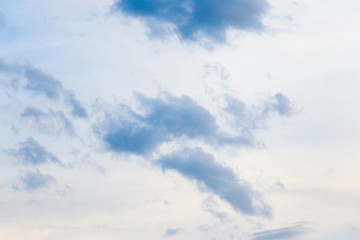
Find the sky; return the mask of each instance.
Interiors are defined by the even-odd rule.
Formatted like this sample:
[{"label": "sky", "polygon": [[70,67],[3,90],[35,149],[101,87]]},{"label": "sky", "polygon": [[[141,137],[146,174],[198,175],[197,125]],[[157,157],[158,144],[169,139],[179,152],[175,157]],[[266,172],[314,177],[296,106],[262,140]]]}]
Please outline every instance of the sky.
[{"label": "sky", "polygon": [[36,240],[160,239],[321,240],[358,240],[360,236],[360,167],[358,146],[360,137],[359,82],[360,41],[359,0],[334,1],[284,0],[60,0],[0,0],[0,237],[9,240],[31,239]]}]

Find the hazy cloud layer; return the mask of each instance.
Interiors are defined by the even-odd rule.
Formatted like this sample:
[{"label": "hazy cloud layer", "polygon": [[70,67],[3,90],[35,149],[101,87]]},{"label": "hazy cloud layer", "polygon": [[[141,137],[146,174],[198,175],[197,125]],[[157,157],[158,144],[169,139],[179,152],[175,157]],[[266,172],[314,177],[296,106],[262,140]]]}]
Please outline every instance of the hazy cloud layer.
[{"label": "hazy cloud layer", "polygon": [[40,145],[36,140],[30,137],[26,141],[22,142],[19,142],[18,147],[19,145],[18,149],[16,149],[8,150],[7,152],[18,159],[22,164],[27,165],[42,165],[50,162],[62,165],[61,161],[44,147],[45,146]]},{"label": "hazy cloud layer", "polygon": [[120,0],[115,4],[115,8],[120,10],[125,14],[142,19],[153,31],[153,34],[161,34],[174,32],[183,39],[195,41],[204,37],[212,41],[219,42],[226,41],[226,29],[249,30],[259,30],[264,29],[262,18],[268,8],[268,4],[266,0],[224,0],[220,1],[216,0],[181,0],[177,1],[165,0]]},{"label": "hazy cloud layer", "polygon": [[270,216],[270,207],[265,203],[263,201],[258,193],[254,191],[248,183],[238,178],[237,176],[230,167],[226,167],[216,162],[213,156],[204,152],[199,148],[186,148],[180,151],[172,153],[159,159],[157,162],[164,170],[175,170],[187,178],[195,180],[201,190],[205,190],[214,193],[224,200],[228,202],[234,209],[250,215],[261,215]]}]

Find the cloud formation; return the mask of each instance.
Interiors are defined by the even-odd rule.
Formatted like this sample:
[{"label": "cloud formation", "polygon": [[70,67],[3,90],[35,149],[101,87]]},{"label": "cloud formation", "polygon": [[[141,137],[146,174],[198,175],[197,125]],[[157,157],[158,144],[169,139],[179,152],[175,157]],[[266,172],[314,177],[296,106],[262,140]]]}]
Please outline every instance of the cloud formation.
[{"label": "cloud formation", "polygon": [[8,150],[7,152],[18,159],[22,164],[27,165],[41,165],[46,164],[51,162],[56,164],[63,165],[61,161],[44,147],[45,146],[40,145],[36,140],[31,137],[29,137],[26,141],[22,142],[19,142],[18,147],[19,145],[18,149],[16,149]]},{"label": "cloud formation", "polygon": [[215,119],[206,109],[199,105],[189,97],[185,96],[178,98],[165,93],[164,98],[147,98],[143,96],[138,96],[138,100],[144,113],[142,116],[128,107],[123,109],[127,112],[122,112],[115,116],[107,116],[110,121],[106,125],[104,139],[110,149],[114,151],[137,154],[145,154],[153,151],[160,144],[179,137],[185,136],[191,139],[211,139],[215,140],[218,129]]},{"label": "cloud formation", "polygon": [[293,114],[294,112],[292,105],[290,101],[285,95],[281,93],[278,93],[276,94],[270,98],[268,104],[267,102],[264,109],[264,113],[269,113],[267,112],[275,111],[284,116],[289,116]]},{"label": "cloud formation", "polygon": [[[208,110],[197,103],[191,98],[187,96],[183,96],[179,98],[168,94],[164,94],[157,98],[148,98],[138,94],[138,100],[141,114],[134,110],[129,106],[123,105],[121,111],[113,113],[107,115],[105,123],[101,124],[99,131],[100,135],[110,150],[123,153],[131,153],[141,155],[150,154],[161,144],[178,138],[185,137],[192,140],[199,140],[215,148],[227,146],[234,146],[238,147],[251,146],[255,144],[253,133],[267,119],[270,112],[277,112],[281,114],[288,110],[283,106],[279,108],[279,103],[276,97],[272,97],[258,111],[251,111],[249,106],[234,97],[227,96],[228,107],[224,110],[234,118],[235,128],[232,133],[228,133],[222,130],[217,123],[215,118]],[[281,95],[284,99],[288,99],[285,96]]]},{"label": "cloud formation", "polygon": [[38,170],[34,171],[30,171],[26,172],[23,176],[19,177],[19,179],[20,183],[13,186],[13,189],[17,191],[34,191],[46,188],[56,184],[56,181],[54,177],[48,174],[44,174],[42,173]]},{"label": "cloud formation", "polygon": [[263,201],[258,193],[254,191],[248,183],[238,178],[231,168],[222,165],[216,162],[213,156],[204,152],[199,148],[186,148],[182,150],[162,157],[156,162],[165,170],[175,170],[185,177],[196,181],[200,189],[214,193],[227,202],[235,209],[249,215],[259,215],[270,216],[270,207],[265,203]]},{"label": "cloud formation", "polygon": [[[213,193],[229,203],[234,209],[249,215],[260,215],[267,216],[271,215],[270,207],[263,201],[259,193],[253,190],[247,182],[238,178],[232,169],[219,164],[211,154],[207,154],[199,147],[193,148],[192,141],[210,146],[214,149],[225,147],[250,147],[255,146],[254,131],[262,127],[272,112],[282,115],[290,115],[292,109],[289,100],[283,95],[279,93],[269,98],[260,106],[249,106],[235,97],[226,94],[225,99],[227,105],[224,111],[233,121],[229,123],[231,131],[224,131],[217,122],[215,117],[205,108],[188,96],[176,97],[164,92],[160,97],[150,98],[137,94],[138,108],[134,109],[127,105],[121,104],[118,111],[111,111],[105,115],[105,120],[95,127],[97,134],[104,142],[108,150],[120,153],[129,153],[143,156],[147,159],[156,158],[152,162],[165,170],[173,170],[178,172],[183,176],[189,179],[195,180],[200,190]],[[163,155],[159,159],[156,155],[158,146],[164,143],[174,141],[180,138],[182,143],[178,146],[182,150]],[[218,218],[224,218],[225,214],[211,210],[211,214],[216,214]]]},{"label": "cloud formation", "polygon": [[207,212],[208,212],[212,215],[220,220],[223,220],[227,218],[228,214],[225,212],[223,212],[219,211],[219,205],[217,201],[215,200],[213,196],[210,196],[203,201],[202,205],[202,209]]},{"label": "cloud formation", "polygon": [[27,107],[21,115],[22,119],[30,120],[37,128],[40,132],[47,133],[59,134],[63,132],[66,132],[71,135],[75,135],[75,131],[72,122],[68,119],[63,111],[55,111],[49,108],[47,113],[37,108],[33,107]]},{"label": "cloud formation", "polygon": [[172,237],[180,233],[183,233],[184,231],[183,229],[179,228],[170,228],[166,230],[165,235],[167,237]]},{"label": "cloud formation", "polygon": [[115,4],[115,8],[130,16],[140,18],[152,29],[162,33],[167,32],[169,28],[175,32],[182,39],[195,41],[202,38],[206,38],[216,42],[222,42],[226,41],[226,30],[230,29],[243,30],[259,30],[264,29],[262,18],[269,6],[266,0],[224,0],[220,1],[216,0],[181,0],[177,1],[167,0],[120,0]]},{"label": "cloud formation", "polygon": [[43,95],[51,99],[58,99],[62,93],[63,91],[63,87],[62,83],[46,73],[38,69],[36,69],[30,66],[23,66],[23,71],[24,75],[27,80],[26,84],[24,88],[25,89],[35,94]]},{"label": "cloud formation", "polygon": [[[30,92],[35,95],[41,95],[55,101],[62,99],[65,103],[65,104],[71,108],[71,115],[74,117],[87,118],[87,113],[85,109],[80,102],[76,97],[74,93],[65,89],[60,81],[55,78],[47,73],[28,64],[13,63],[8,63],[1,59],[0,60],[0,72],[12,77],[11,84],[13,88],[18,88],[20,87],[26,91]],[[25,81],[21,86],[20,79]]]},{"label": "cloud formation", "polygon": [[302,224],[298,224],[293,226],[278,229],[270,230],[256,233],[252,235],[252,239],[255,240],[283,240],[294,239],[304,234],[308,231]]}]

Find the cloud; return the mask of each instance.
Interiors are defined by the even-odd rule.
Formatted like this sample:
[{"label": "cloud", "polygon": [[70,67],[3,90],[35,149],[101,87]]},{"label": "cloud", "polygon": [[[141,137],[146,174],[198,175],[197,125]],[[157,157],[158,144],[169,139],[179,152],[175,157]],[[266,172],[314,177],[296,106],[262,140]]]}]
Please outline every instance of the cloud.
[{"label": "cloud", "polygon": [[281,115],[286,116],[291,116],[294,112],[292,105],[290,101],[285,95],[281,93],[277,93],[269,99],[269,101],[265,107],[265,113],[272,111],[276,111],[277,112]]},{"label": "cloud", "polygon": [[256,233],[252,235],[252,239],[255,240],[285,240],[294,239],[304,234],[308,231],[302,224],[298,224],[293,226],[271,230]]},{"label": "cloud", "polygon": [[31,107],[27,107],[21,115],[22,118],[32,121],[39,131],[45,133],[50,133],[59,134],[63,132],[67,132],[71,135],[74,135],[75,131],[72,123],[65,115],[63,111],[55,111],[49,108],[48,112],[44,112],[37,108]]},{"label": "cloud", "polygon": [[73,115],[71,116],[82,118],[87,118],[88,116],[88,115],[84,107],[83,107],[78,99],[76,99],[75,93],[70,91],[67,91],[65,95],[65,100],[68,105],[72,108],[71,114]]},{"label": "cloud", "polygon": [[20,183],[13,185],[13,189],[17,191],[34,191],[42,189],[47,188],[57,183],[54,177],[48,174],[43,174],[38,170],[35,171],[29,171],[19,178]]},{"label": "cloud", "polygon": [[224,0],[220,1],[216,0],[181,0],[177,1],[163,0],[120,0],[115,5],[115,9],[120,10],[127,15],[141,19],[152,29],[162,33],[169,32],[169,28],[178,35],[182,39],[194,41],[205,38],[215,42],[222,42],[226,41],[226,30],[230,29],[243,30],[260,30],[264,29],[262,18],[269,6],[266,0]]},{"label": "cloud", "polygon": [[165,235],[167,237],[172,237],[180,233],[183,233],[184,231],[183,229],[179,228],[170,228],[166,230]]},{"label": "cloud", "polygon": [[32,68],[34,67],[27,65],[29,66],[23,66],[24,75],[27,80],[26,84],[24,88],[29,91],[35,94],[44,95],[49,98],[52,99],[58,99],[64,90],[63,91],[63,86],[61,82],[57,80],[48,74],[38,69]]},{"label": "cloud", "polygon": [[269,118],[269,114],[273,113],[277,113],[281,116],[290,116],[294,114],[294,110],[292,104],[288,98],[284,94],[280,93],[276,93],[276,94],[267,98],[262,105],[258,106],[250,106],[244,102],[233,96],[228,94],[225,95],[225,99],[227,104],[225,111],[233,117],[234,121],[234,126],[240,130],[245,135],[252,134],[251,132],[256,129],[263,127],[265,121]]},{"label": "cloud", "polygon": [[61,99],[72,109],[71,114],[74,117],[87,118],[87,114],[85,109],[80,102],[76,97],[74,93],[65,89],[60,81],[55,78],[47,73],[28,64],[12,63],[8,63],[1,59],[0,60],[0,72],[7,74],[14,77],[11,82],[12,87],[16,89],[19,88],[20,83],[19,82],[21,77],[25,82],[21,87],[26,91],[30,92],[35,95],[39,95],[44,96],[54,101]]},{"label": "cloud", "polygon": [[157,98],[149,98],[139,95],[137,99],[139,103],[139,112],[132,110],[130,106],[122,105],[121,111],[113,112],[106,115],[106,120],[97,129],[97,131],[110,150],[117,152],[138,154],[139,155],[151,154],[160,144],[184,137],[188,139],[197,140],[216,148],[227,146],[234,146],[238,147],[251,146],[256,144],[253,134],[254,130],[260,128],[269,115],[268,113],[272,111],[278,112],[283,110],[284,106],[279,110],[277,98],[275,100],[271,97],[271,103],[265,103],[265,107],[259,108],[257,112],[248,110],[252,108],[234,97],[227,96],[228,106],[225,110],[227,114],[231,115],[234,119],[235,127],[231,133],[223,131],[217,123],[215,118],[208,110],[197,103],[191,98],[187,96],[177,97],[165,93]]},{"label": "cloud", "polygon": [[213,198],[215,197],[210,196],[203,201],[202,205],[202,209],[207,212],[208,212],[220,220],[223,220],[227,218],[228,214],[225,212],[223,212],[219,211],[219,206],[218,202]]},{"label": "cloud", "polygon": [[199,105],[189,97],[185,96],[180,98],[174,97],[166,93],[163,98],[147,98],[143,96],[138,96],[141,109],[146,114],[141,115],[132,110],[127,106],[124,108],[125,112],[122,112],[115,116],[107,116],[110,121],[105,124],[105,132],[103,138],[111,150],[121,152],[139,154],[145,154],[151,152],[160,144],[171,140],[178,137],[186,136],[191,139],[202,138],[213,138],[217,131],[218,127],[214,118],[207,110]]},{"label": "cloud", "polygon": [[238,178],[231,168],[222,165],[216,162],[214,158],[211,154],[204,153],[202,149],[198,148],[185,148],[183,150],[164,156],[157,160],[157,164],[164,170],[175,170],[185,177],[196,181],[200,189],[202,189],[213,193],[217,195],[222,199],[226,201],[236,210],[249,215],[258,215],[271,216],[270,207],[265,203],[263,201],[258,193],[254,191],[248,183]]},{"label": "cloud", "polygon": [[[233,120],[226,132],[217,122],[215,117],[206,109],[187,96],[176,97],[164,92],[160,97],[150,98],[141,95],[137,95],[138,108],[133,108],[124,104],[120,104],[117,109],[105,113],[104,121],[95,126],[95,132],[104,142],[108,150],[120,153],[129,153],[143,156],[147,159],[151,159],[154,164],[159,166],[164,170],[173,170],[178,172],[183,176],[189,179],[195,180],[200,190],[213,193],[229,203],[234,209],[248,215],[272,216],[270,208],[262,199],[259,193],[253,190],[247,182],[239,178],[230,167],[224,166],[216,162],[215,158],[210,154],[205,153],[200,147],[192,148],[194,139],[199,144],[205,144],[215,149],[226,147],[249,147],[256,146],[254,131],[262,127],[272,111],[282,116],[292,108],[284,108],[290,103],[284,95],[273,95],[260,106],[250,106],[233,96],[225,95],[226,106],[224,113]],[[180,150],[156,157],[157,147],[163,143],[174,141],[181,138]],[[204,208],[221,220],[227,215],[208,206]]]},{"label": "cloud", "polygon": [[19,145],[18,149],[7,150],[7,154],[8,153],[15,157],[19,160],[25,165],[41,165],[46,164],[50,162],[58,164],[63,165],[61,161],[55,156],[50,152],[48,152],[46,148],[41,145],[34,139],[30,137],[25,141],[23,142],[19,142],[18,147]]}]

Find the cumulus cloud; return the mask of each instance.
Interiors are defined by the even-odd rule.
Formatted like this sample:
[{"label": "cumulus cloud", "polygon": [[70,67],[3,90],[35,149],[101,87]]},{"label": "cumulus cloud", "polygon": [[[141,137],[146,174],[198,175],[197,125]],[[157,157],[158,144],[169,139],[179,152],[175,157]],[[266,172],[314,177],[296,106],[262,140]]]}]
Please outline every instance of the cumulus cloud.
[{"label": "cumulus cloud", "polygon": [[63,111],[55,111],[50,109],[46,112],[34,107],[27,107],[21,115],[21,118],[31,121],[37,128],[40,132],[46,133],[59,134],[63,132],[66,132],[71,135],[74,135],[75,131],[72,122],[68,119]]},{"label": "cumulus cloud", "polygon": [[216,42],[222,42],[226,41],[226,30],[230,29],[245,30],[259,30],[264,29],[262,18],[268,8],[268,4],[266,0],[224,0],[220,1],[216,0],[183,0],[177,1],[165,0],[120,0],[115,4],[115,8],[130,16],[142,19],[150,28],[155,29],[159,32],[167,32],[169,28],[175,32],[182,39],[195,41],[205,37],[206,38]]},{"label": "cumulus cloud", "polygon": [[8,150],[7,152],[18,159],[22,164],[27,165],[41,165],[46,164],[51,162],[54,163],[58,164],[63,165],[61,161],[44,147],[45,146],[40,145],[38,141],[37,141],[31,137],[30,137],[25,141],[23,142],[19,142],[18,147],[18,149],[16,149]]},{"label": "cumulus cloud", "polygon": [[[119,152],[124,152],[138,154],[143,154],[151,152],[160,144],[171,140],[177,137],[187,136],[189,138],[194,139],[199,138],[204,139],[214,139],[214,134],[218,132],[218,127],[214,118],[206,109],[199,105],[189,97],[186,96],[179,98],[166,94],[164,98],[147,98],[143,96],[138,97],[142,110],[145,114],[141,115],[126,107],[127,113],[121,113],[116,116],[109,116],[110,122],[106,124],[104,139],[110,149]],[[124,118],[123,115],[131,117]]]},{"label": "cumulus cloud", "polygon": [[238,178],[231,168],[217,163],[213,156],[204,152],[199,148],[185,148],[183,150],[164,156],[157,160],[157,163],[165,170],[175,170],[185,177],[196,181],[200,189],[202,189],[214,193],[224,200],[228,202],[234,209],[250,215],[258,215],[271,216],[270,208],[261,198],[260,194],[253,190],[247,182]]},{"label": "cumulus cloud", "polygon": [[289,227],[282,228],[271,230],[264,231],[253,234],[252,237],[253,240],[283,240],[294,239],[299,237],[306,233],[308,230],[301,224],[296,224],[296,225]]},{"label": "cumulus cloud", "polygon": [[47,188],[57,183],[54,177],[48,174],[44,174],[42,173],[38,170],[35,171],[29,171],[24,174],[24,175],[19,177],[19,183],[14,185],[13,189],[17,191],[34,191]]},{"label": "cumulus cloud", "polygon": [[249,110],[247,105],[236,98],[227,96],[229,106],[225,109],[227,113],[233,116],[236,123],[236,129],[231,134],[223,131],[217,123],[215,118],[207,109],[200,105],[191,98],[187,96],[175,97],[169,94],[164,94],[157,98],[149,98],[139,95],[138,100],[141,114],[133,110],[128,106],[123,106],[122,111],[108,114],[105,121],[98,130],[102,138],[110,150],[117,152],[130,153],[141,155],[151,153],[162,143],[167,142],[182,137],[195,140],[199,140],[214,147],[233,146],[241,147],[246,146],[253,146],[255,142],[253,134],[254,130],[258,129],[267,118],[270,111],[278,112],[285,111],[283,106],[280,110],[277,106],[278,101],[271,98],[271,105],[268,103],[257,112],[253,112]]},{"label": "cumulus cloud", "polygon": [[28,64],[12,63],[8,63],[2,59],[0,59],[0,72],[8,75],[12,77],[11,84],[13,88],[19,88],[20,84],[20,79],[24,80],[24,84],[20,87],[26,91],[30,92],[35,95],[41,95],[55,101],[62,99],[71,109],[71,114],[75,117],[86,118],[87,114],[85,109],[80,102],[76,97],[74,93],[65,89],[64,88],[61,82],[49,74]]},{"label": "cumulus cloud", "polygon": [[[255,146],[254,131],[262,126],[272,111],[284,116],[291,110],[290,103],[284,95],[273,95],[260,106],[249,106],[235,97],[226,95],[225,100],[227,105],[223,112],[234,120],[226,132],[217,122],[216,118],[205,108],[187,96],[177,97],[165,93],[155,98],[149,98],[141,95],[137,96],[138,108],[133,108],[123,103],[118,109],[105,114],[105,120],[95,127],[97,133],[110,151],[121,153],[129,153],[143,156],[147,159],[152,159],[154,164],[158,165],[164,170],[174,170],[183,176],[196,182],[200,190],[213,193],[229,203],[234,209],[248,215],[254,215],[271,216],[271,209],[262,199],[259,193],[254,190],[247,182],[239,178],[231,168],[218,163],[212,155],[204,152],[200,147],[193,148],[193,139],[202,146],[206,144],[214,149],[225,147],[250,147]],[[181,138],[180,150],[156,157],[157,147],[163,143],[174,141]],[[210,207],[208,203],[206,209],[220,219],[227,215]]]}]

